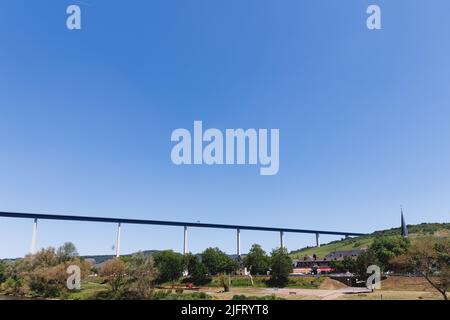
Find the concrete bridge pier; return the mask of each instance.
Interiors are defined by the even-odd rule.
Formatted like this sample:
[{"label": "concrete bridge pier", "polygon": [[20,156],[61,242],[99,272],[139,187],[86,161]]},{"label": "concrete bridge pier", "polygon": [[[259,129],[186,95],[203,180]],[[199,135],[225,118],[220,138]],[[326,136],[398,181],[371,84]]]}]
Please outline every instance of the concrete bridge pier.
[{"label": "concrete bridge pier", "polygon": [[30,253],[33,254],[37,253],[36,252],[36,244],[37,230],[37,226],[38,220],[39,219],[35,218],[33,224],[32,233],[32,237]]},{"label": "concrete bridge pier", "polygon": [[116,256],[117,258],[120,257],[120,252],[121,236],[121,223],[118,223],[117,237],[116,242]]},{"label": "concrete bridge pier", "polygon": [[282,231],[280,231],[280,248],[283,249],[284,247],[284,232]]},{"label": "concrete bridge pier", "polygon": [[240,229],[237,229],[237,255],[240,260],[241,253],[240,242]]},{"label": "concrete bridge pier", "polygon": [[320,234],[318,233],[315,234],[316,238],[316,247],[320,247]]},{"label": "concrete bridge pier", "polygon": [[184,226],[184,236],[183,249],[183,253],[185,256],[188,252],[186,251],[188,250],[187,247],[187,235],[188,237],[187,230],[187,226]]}]

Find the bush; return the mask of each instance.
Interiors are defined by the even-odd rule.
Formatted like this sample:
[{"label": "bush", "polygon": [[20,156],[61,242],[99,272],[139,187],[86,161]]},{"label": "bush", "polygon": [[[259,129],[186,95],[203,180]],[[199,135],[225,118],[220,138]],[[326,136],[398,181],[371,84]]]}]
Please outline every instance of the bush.
[{"label": "bush", "polygon": [[64,264],[59,264],[59,265],[47,268],[39,268],[35,270],[29,274],[28,286],[34,295],[46,297],[57,297],[61,295],[66,290],[66,280],[67,276],[66,269]]},{"label": "bush", "polygon": [[157,300],[210,300],[212,297],[207,294],[203,292],[195,292],[187,294],[182,294],[172,293],[165,291],[160,290],[162,291],[157,291],[154,295],[154,299]]},{"label": "bush", "polygon": [[[66,271],[69,265],[76,265],[80,267],[81,273],[81,277],[84,278],[90,270],[91,266],[88,262],[82,261],[75,256],[76,249],[72,244],[66,245],[58,249],[59,257],[55,250],[51,247],[41,250],[37,253],[32,255],[28,255],[23,258],[8,264],[4,270],[4,276],[10,279],[7,284],[3,286],[4,290],[12,294],[28,294],[37,296],[52,297],[58,297],[67,293],[66,283],[68,275]],[[64,253],[71,253],[66,258],[62,259]],[[70,248],[70,250],[65,249]]]},{"label": "bush", "polygon": [[225,274],[223,274],[219,276],[219,280],[220,284],[224,289],[224,292],[229,292],[230,288],[230,277]]},{"label": "bush", "polygon": [[184,290],[183,288],[179,287],[178,286],[175,290],[176,293],[179,294],[183,294]]},{"label": "bush", "polygon": [[15,296],[19,296],[23,294],[22,284],[20,280],[9,277],[4,282],[1,286],[1,290],[6,294]]}]

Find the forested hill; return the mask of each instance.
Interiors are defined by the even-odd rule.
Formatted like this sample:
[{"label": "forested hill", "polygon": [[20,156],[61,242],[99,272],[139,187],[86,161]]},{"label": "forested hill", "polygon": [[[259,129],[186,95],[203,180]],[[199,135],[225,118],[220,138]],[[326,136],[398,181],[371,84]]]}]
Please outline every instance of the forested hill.
[{"label": "forested hill", "polygon": [[[377,236],[387,236],[400,235],[400,228],[393,228],[385,230],[376,231],[368,235],[334,241],[326,244],[322,244],[319,248],[313,247],[308,247],[289,252],[292,258],[301,258],[305,256],[312,256],[314,253],[318,258],[322,258],[334,251],[347,251],[351,250],[364,249],[370,246],[370,245]],[[409,236],[412,242],[417,238],[429,236],[446,238],[450,237],[450,223],[421,223],[423,224],[412,225],[408,225]]]}]

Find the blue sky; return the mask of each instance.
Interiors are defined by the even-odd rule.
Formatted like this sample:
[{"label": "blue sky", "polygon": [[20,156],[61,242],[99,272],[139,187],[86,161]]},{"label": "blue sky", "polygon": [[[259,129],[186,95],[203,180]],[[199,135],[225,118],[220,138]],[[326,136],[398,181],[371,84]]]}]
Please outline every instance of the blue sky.
[{"label": "blue sky", "polygon": [[[11,1],[1,0],[0,9],[0,211],[35,212],[174,220],[366,232],[398,226],[401,203],[408,223],[450,221],[450,21],[448,0],[346,1],[267,0],[117,1]],[[205,128],[280,128],[280,172],[274,176],[260,176],[258,166],[174,166],[170,160],[171,132],[178,127],[192,130],[193,120],[202,120]],[[57,246],[68,240],[74,242],[82,254],[111,253],[116,231],[114,225],[41,221],[38,232],[38,247]],[[123,226],[122,253],[146,249],[182,249],[183,228]],[[23,256],[30,248],[32,222],[0,218],[0,257]],[[235,231],[198,229],[189,232],[189,251],[198,252],[210,246],[218,246],[229,253],[235,252]],[[267,251],[280,244],[276,233],[241,232],[242,252],[258,241]],[[369,31],[366,27],[366,7],[375,3],[382,7],[382,31]],[[66,7],[78,3],[82,10],[82,31],[66,30]],[[285,244],[290,250],[314,243],[313,235],[286,235]],[[322,242],[336,238],[323,236]]]}]

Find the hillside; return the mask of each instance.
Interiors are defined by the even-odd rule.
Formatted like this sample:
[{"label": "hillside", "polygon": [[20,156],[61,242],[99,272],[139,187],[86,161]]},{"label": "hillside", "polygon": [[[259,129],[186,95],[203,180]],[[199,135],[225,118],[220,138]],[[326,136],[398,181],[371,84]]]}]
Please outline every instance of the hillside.
[{"label": "hillside", "polygon": [[[334,241],[326,244],[322,244],[320,248],[312,247],[308,247],[293,251],[290,252],[291,257],[295,259],[301,258],[305,256],[312,256],[314,253],[319,259],[324,257],[334,251],[344,251],[360,249],[364,249],[370,246],[375,238],[378,236],[385,236],[400,235],[400,228],[393,228],[387,230],[377,231],[365,236],[351,238]],[[419,237],[432,236],[437,237],[450,238],[450,223],[423,223],[416,225],[408,225],[409,237],[412,241]]]}]

